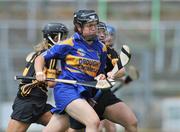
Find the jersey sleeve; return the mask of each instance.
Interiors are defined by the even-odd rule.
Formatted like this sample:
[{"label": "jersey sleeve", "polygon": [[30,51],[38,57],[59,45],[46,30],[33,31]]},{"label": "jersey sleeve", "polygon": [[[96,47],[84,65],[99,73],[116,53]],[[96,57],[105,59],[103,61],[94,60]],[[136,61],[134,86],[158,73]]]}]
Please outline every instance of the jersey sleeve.
[{"label": "jersey sleeve", "polygon": [[54,45],[53,47],[49,49],[42,53],[42,55],[45,59],[47,61],[51,59],[60,59],[65,58],[66,55],[70,52],[71,48],[71,46],[65,45]]},{"label": "jersey sleeve", "polygon": [[59,44],[57,44],[53,46],[49,49],[42,53],[42,55],[45,59],[47,61],[51,59],[61,59],[65,58],[67,54],[68,54],[72,51],[73,47],[73,44],[72,39],[70,40],[66,41],[68,40],[62,42]]},{"label": "jersey sleeve", "polygon": [[111,51],[112,59],[118,59],[119,56],[117,52],[113,49]]},{"label": "jersey sleeve", "polygon": [[113,66],[117,63],[119,56],[117,52],[112,48],[107,48],[107,50],[108,58]]},{"label": "jersey sleeve", "polygon": [[101,73],[105,74],[105,70],[104,72],[105,69],[107,56],[107,50],[105,46],[105,44],[102,49],[102,52],[100,56],[100,61],[101,63],[100,68],[98,72],[98,74],[102,74]]}]

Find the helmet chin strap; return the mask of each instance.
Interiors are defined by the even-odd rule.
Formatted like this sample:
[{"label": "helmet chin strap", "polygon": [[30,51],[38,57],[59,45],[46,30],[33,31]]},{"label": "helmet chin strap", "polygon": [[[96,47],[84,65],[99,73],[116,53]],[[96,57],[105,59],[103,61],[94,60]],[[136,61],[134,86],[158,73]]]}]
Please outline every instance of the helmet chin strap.
[{"label": "helmet chin strap", "polygon": [[83,25],[80,25],[81,28],[79,32],[78,33],[82,36],[85,41],[90,42],[94,41],[97,37],[96,33],[95,35],[91,35],[85,36],[83,34]]},{"label": "helmet chin strap", "polygon": [[105,40],[103,39],[98,39],[104,44],[105,44]]},{"label": "helmet chin strap", "polygon": [[50,35],[48,35],[48,39],[52,42],[52,44],[56,45],[54,44],[60,43],[61,39],[61,33],[58,33],[58,41],[56,42],[52,39]]}]

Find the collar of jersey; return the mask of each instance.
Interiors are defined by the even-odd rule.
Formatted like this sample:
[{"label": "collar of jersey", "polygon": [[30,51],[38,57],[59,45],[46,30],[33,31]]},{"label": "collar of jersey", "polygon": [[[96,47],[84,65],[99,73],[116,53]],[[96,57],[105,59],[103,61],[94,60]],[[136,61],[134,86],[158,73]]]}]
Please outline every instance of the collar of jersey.
[{"label": "collar of jersey", "polygon": [[[82,36],[82,35],[76,32],[73,37],[75,37],[73,38],[77,41],[82,41],[87,44],[87,43]],[[93,42],[93,44],[97,42],[98,41],[97,37]],[[88,43],[88,45],[89,45],[89,44]]]}]

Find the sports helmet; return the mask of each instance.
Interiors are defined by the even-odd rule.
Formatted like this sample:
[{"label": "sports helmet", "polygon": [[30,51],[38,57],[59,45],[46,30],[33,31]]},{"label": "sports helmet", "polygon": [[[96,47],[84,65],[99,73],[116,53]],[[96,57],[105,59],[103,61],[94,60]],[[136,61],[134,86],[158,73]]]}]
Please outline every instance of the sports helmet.
[{"label": "sports helmet", "polygon": [[103,30],[107,31],[107,27],[105,23],[103,22],[99,22],[98,27],[97,25],[98,29],[105,29]]},{"label": "sports helmet", "polygon": [[111,36],[115,36],[116,31],[114,27],[113,26],[107,25],[107,31]]},{"label": "sports helmet", "polygon": [[[48,42],[52,44],[59,43],[62,39],[66,38],[68,34],[68,30],[66,26],[64,24],[60,23],[48,23],[50,24],[45,25],[42,31],[43,32],[43,36],[47,41],[48,39]],[[56,42],[53,40],[55,36],[57,36],[58,34],[58,41]]]},{"label": "sports helmet", "polygon": [[74,13],[74,21],[73,19],[74,26],[76,24],[80,24],[81,27],[84,23],[86,23],[96,21],[97,21],[98,24],[99,22],[99,18],[97,14],[94,10],[78,10],[78,11]]}]

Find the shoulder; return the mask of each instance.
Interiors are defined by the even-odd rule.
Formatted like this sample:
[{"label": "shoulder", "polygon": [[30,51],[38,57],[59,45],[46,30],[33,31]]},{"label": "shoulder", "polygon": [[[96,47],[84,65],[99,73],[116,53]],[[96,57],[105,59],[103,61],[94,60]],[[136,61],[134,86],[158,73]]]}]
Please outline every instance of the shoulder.
[{"label": "shoulder", "polygon": [[111,57],[114,58],[118,58],[119,57],[118,53],[114,48],[108,47],[107,50],[109,51],[107,51],[109,55],[113,56]]},{"label": "shoulder", "polygon": [[118,53],[117,52],[114,48],[110,47],[108,47],[107,50],[114,53]]},{"label": "shoulder", "polygon": [[99,44],[102,50],[102,52],[107,52],[107,50],[106,45],[99,41]]},{"label": "shoulder", "polygon": [[63,41],[62,40],[59,44],[58,42],[58,45],[66,45],[73,46],[73,44],[74,46],[73,37],[71,37],[67,39]]},{"label": "shoulder", "polygon": [[[26,62],[29,62],[32,61],[43,52],[43,50],[40,51],[36,51],[36,52],[34,51],[25,56],[27,55],[25,60],[26,60]],[[45,51],[45,50],[44,51]]]},{"label": "shoulder", "polygon": [[26,61],[29,62],[31,59],[36,53],[37,52],[33,52],[29,53],[26,57]]}]

